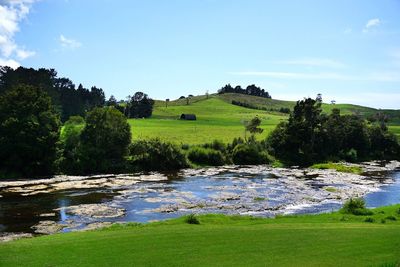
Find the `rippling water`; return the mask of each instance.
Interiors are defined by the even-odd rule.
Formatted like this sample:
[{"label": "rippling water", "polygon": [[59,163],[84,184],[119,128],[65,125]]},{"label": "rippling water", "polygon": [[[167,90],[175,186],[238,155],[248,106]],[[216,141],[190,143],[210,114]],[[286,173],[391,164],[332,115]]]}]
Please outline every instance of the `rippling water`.
[{"label": "rippling water", "polygon": [[[81,229],[91,223],[100,222],[146,222],[176,217],[189,213],[210,213],[243,214],[259,216],[273,216],[278,213],[311,213],[324,212],[338,209],[344,200],[350,196],[364,195],[369,207],[374,207],[400,203],[400,171],[395,171],[382,173],[361,178],[356,175],[337,174],[328,171],[306,172],[301,170],[275,169],[262,166],[247,168],[222,168],[203,171],[185,172],[173,175],[159,175],[160,179],[140,180],[133,182],[130,176],[118,184],[109,184],[113,177],[99,176],[81,181],[78,187],[44,191],[40,184],[34,191],[26,190],[26,186],[0,189],[0,232],[33,232],[32,226],[42,221],[53,221],[62,226],[62,231]],[[85,213],[72,211],[69,207],[85,204],[102,204],[106,208],[122,211],[124,215],[97,216]],[[93,181],[98,181],[99,185],[93,186]],[[94,210],[99,208],[94,206]]]}]

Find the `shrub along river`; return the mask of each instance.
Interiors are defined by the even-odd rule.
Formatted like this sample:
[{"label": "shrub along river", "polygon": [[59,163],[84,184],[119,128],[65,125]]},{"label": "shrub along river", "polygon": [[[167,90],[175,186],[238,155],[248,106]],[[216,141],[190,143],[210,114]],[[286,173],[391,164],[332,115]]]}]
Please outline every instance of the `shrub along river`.
[{"label": "shrub along river", "polygon": [[46,234],[96,228],[116,222],[147,222],[176,217],[191,213],[218,213],[260,216],[274,216],[278,214],[293,214],[328,212],[339,209],[344,201],[352,197],[364,197],[369,207],[374,207],[400,203],[400,162],[370,162],[356,165],[362,167],[365,172],[361,175],[337,172],[333,170],[323,170],[288,168],[273,168],[269,166],[230,166],[183,170],[173,174],[154,173],[125,175],[69,176],[57,176],[46,179],[7,181],[0,181],[0,240],[8,240],[19,235]]}]

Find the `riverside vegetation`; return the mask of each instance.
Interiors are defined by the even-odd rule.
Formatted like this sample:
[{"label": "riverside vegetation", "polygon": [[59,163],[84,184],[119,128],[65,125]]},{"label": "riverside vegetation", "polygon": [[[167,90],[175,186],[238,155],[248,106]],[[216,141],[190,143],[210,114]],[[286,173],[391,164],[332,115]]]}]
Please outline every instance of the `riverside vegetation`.
[{"label": "riverside vegetation", "polygon": [[[191,96],[181,100],[186,102],[186,107],[191,107],[200,112],[202,120],[207,121],[206,113],[201,113],[202,105],[196,105],[196,101],[213,105],[223,118],[218,122],[224,127],[237,120],[246,112],[248,120],[244,121],[240,131],[245,137],[237,137],[228,142],[218,141],[203,144],[170,142],[159,138],[133,139],[129,118],[160,116],[161,108],[153,112],[153,105],[157,104],[142,92],[137,92],[124,103],[119,103],[112,97],[105,102],[103,90],[93,86],[90,91],[80,86],[76,90],[72,82],[65,78],[57,78],[55,70],[41,69],[37,70],[20,68],[14,70],[3,67],[0,90],[0,176],[5,178],[48,175],[56,173],[76,174],[133,172],[143,170],[175,170],[191,166],[235,164],[263,164],[267,163],[308,166],[318,162],[346,160],[352,162],[374,159],[398,159],[400,154],[400,146],[395,134],[391,133],[387,127],[388,115],[381,113],[368,120],[363,116],[348,114],[342,115],[339,109],[331,109],[330,114],[325,113],[320,96],[316,99],[305,99],[297,102],[290,113],[288,120],[278,121],[273,119],[272,128],[266,128],[259,110],[244,108],[229,104],[218,98],[195,99]],[[264,90],[252,85],[244,89],[238,88],[230,90],[228,85],[218,92],[222,95],[236,89],[243,95],[265,99],[271,102],[271,96]],[[176,103],[168,102],[163,110],[172,114],[185,110]],[[212,135],[212,125],[208,124],[209,133],[208,138]],[[133,122],[133,132],[141,127]],[[266,113],[270,116],[288,116],[281,113],[277,115]],[[68,117],[62,128],[60,123]],[[71,109],[72,102],[77,106]],[[181,128],[176,128],[175,133],[179,132]]]}]

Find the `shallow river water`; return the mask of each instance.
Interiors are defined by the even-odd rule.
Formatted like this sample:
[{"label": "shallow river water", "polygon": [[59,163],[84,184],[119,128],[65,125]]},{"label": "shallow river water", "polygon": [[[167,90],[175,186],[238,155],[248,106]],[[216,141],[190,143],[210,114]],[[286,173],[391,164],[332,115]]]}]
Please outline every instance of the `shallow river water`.
[{"label": "shallow river water", "polygon": [[8,233],[52,233],[94,228],[116,222],[146,222],[176,217],[190,213],[218,213],[260,216],[273,216],[280,214],[326,212],[339,209],[344,201],[352,197],[364,197],[369,207],[374,207],[400,203],[400,162],[377,163],[373,162],[360,165],[366,172],[362,175],[340,173],[330,170],[272,168],[268,166],[230,166],[182,171],[174,174],[151,173],[147,174],[123,175],[71,176],[58,176],[47,179],[35,180],[6,181],[0,182],[0,233],[3,237]]}]

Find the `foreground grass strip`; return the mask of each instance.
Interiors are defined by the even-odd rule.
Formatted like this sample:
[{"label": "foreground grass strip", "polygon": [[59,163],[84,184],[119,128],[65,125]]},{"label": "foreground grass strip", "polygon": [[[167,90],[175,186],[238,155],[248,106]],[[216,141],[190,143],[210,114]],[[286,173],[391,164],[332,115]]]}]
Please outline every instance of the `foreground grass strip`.
[{"label": "foreground grass strip", "polygon": [[249,217],[214,215],[196,216],[201,224],[188,224],[186,218],[182,218],[143,225],[116,225],[102,230],[52,235],[0,244],[0,266],[7,266],[383,266],[396,264],[400,259],[400,220],[389,220],[385,223],[379,223],[381,218],[392,216],[400,219],[398,212],[400,205],[375,210],[372,216],[377,223],[364,223],[365,217],[337,213],[312,216],[300,216],[278,217],[274,219],[257,219]]}]

